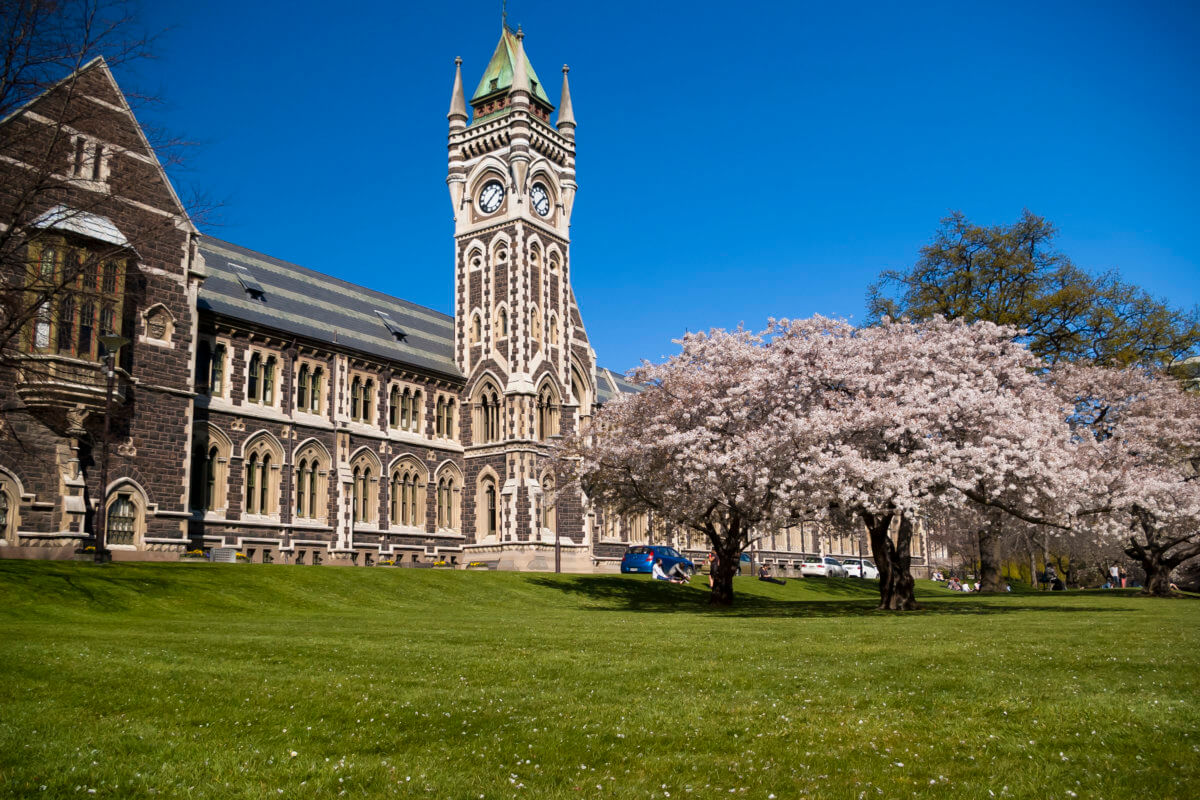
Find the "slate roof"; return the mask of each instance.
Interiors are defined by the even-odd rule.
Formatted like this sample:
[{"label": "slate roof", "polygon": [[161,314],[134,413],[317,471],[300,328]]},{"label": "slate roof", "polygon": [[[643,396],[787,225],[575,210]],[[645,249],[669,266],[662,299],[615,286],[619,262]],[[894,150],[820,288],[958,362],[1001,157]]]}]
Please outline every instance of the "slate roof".
[{"label": "slate roof", "polygon": [[[454,360],[452,316],[218,239],[205,236],[200,242],[208,276],[202,286],[198,304],[201,311],[268,328],[315,342],[335,344],[345,349],[428,370],[465,381]],[[619,374],[597,366],[597,401],[605,403],[619,392],[638,392],[642,389]],[[402,342],[391,332],[397,328],[405,333]]]},{"label": "slate roof", "polygon": [[[200,245],[209,275],[201,287],[199,309],[317,342],[332,343],[346,349],[424,369],[462,380],[463,376],[456,365],[453,352],[453,318],[445,314],[217,239],[204,237]],[[406,334],[400,342],[392,332],[392,324]],[[255,283],[261,287],[261,299],[256,299]]]},{"label": "slate roof", "polygon": [[602,404],[607,402],[619,393],[636,393],[642,391],[643,387],[629,381],[625,376],[597,366],[597,401]]}]

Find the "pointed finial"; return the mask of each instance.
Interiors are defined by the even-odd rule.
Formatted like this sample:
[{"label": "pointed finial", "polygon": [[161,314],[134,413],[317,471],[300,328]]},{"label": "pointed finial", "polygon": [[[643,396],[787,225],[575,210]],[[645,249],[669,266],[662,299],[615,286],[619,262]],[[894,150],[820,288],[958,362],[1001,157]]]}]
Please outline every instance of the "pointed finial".
[{"label": "pointed finial", "polygon": [[455,57],[456,68],[450,108],[447,117],[450,122],[450,127],[453,129],[465,127],[468,118],[466,108],[461,71],[462,57]]},{"label": "pointed finial", "polygon": [[513,68],[513,78],[510,93],[522,91],[528,94],[531,86],[527,67],[527,61],[523,45],[524,35],[519,26],[515,35],[517,46]]},{"label": "pointed finial", "polygon": [[563,81],[561,97],[558,111],[557,128],[562,135],[573,138],[576,125],[570,95],[568,79],[569,67],[565,63],[562,68],[563,76]]}]

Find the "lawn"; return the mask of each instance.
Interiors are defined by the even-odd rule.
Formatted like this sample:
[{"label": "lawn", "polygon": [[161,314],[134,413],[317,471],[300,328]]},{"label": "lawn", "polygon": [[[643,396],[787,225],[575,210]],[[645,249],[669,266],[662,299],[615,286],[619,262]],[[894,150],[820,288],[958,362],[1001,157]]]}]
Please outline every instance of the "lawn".
[{"label": "lawn", "polygon": [[1193,599],[1155,600],[1120,592],[1014,594],[991,598],[956,595],[923,584],[923,611],[899,615],[874,612],[874,586],[851,580],[795,580],[782,587],[739,578],[737,608],[713,612],[704,605],[706,585],[674,586],[631,576],[572,576],[318,567],[0,562],[0,797],[324,798],[328,797],[531,798],[631,797],[754,798],[1197,798],[1200,790],[1200,603]]}]

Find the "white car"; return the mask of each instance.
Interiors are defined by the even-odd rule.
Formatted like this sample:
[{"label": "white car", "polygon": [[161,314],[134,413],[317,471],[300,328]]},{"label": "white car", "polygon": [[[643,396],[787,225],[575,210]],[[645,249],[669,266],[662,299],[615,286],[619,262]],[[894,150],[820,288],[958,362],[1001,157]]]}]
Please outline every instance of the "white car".
[{"label": "white car", "polygon": [[801,575],[805,577],[847,577],[847,571],[839,561],[831,557],[811,556],[813,557],[805,557],[801,564]]},{"label": "white car", "polygon": [[879,573],[875,565],[870,560],[854,558],[856,559],[846,559],[842,563],[849,577],[871,579],[878,579]]}]

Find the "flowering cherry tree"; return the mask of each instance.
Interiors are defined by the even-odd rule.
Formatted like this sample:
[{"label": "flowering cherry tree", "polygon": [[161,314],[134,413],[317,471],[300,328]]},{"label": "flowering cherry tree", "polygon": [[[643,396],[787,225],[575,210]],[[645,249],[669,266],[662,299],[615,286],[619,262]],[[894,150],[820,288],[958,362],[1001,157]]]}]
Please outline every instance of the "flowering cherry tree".
[{"label": "flowering cherry tree", "polygon": [[679,341],[681,352],[660,365],[645,364],[631,376],[647,387],[640,393],[618,397],[600,409],[588,431],[565,447],[564,455],[589,496],[603,507],[622,512],[652,510],[666,521],[703,534],[718,555],[710,601],[714,606],[733,603],[733,579],[741,554],[754,536],[783,522],[791,506],[792,466],[789,455],[774,436],[789,414],[768,391],[776,381],[766,358],[769,349],[760,333],[715,330],[705,334],[689,334]]},{"label": "flowering cherry tree", "polygon": [[1079,456],[1089,478],[1080,488],[1083,506],[1075,526],[1101,537],[1121,537],[1127,555],[1140,562],[1147,576],[1146,592],[1162,596],[1170,594],[1170,573],[1182,563],[1200,555],[1200,396],[1187,392],[1168,377],[1140,368],[1113,369],[1090,366],[1066,365],[1054,371],[1055,388],[1073,410],[1069,421],[1080,436]]},{"label": "flowering cherry tree", "polygon": [[1069,511],[1062,475],[1071,473],[1073,447],[1060,401],[1037,376],[1038,359],[1014,339],[1014,330],[986,322],[966,323],[938,318],[920,323],[883,320],[880,325],[862,329],[820,317],[775,324],[770,350],[778,366],[781,390],[797,397],[788,405],[803,411],[792,418],[786,440],[793,449],[796,493],[806,501],[859,519],[866,528],[880,576],[881,608],[899,610],[915,608],[909,553],[915,526],[922,515],[971,502],[993,514],[1009,514],[1033,521],[1046,521],[1046,509]]}]

